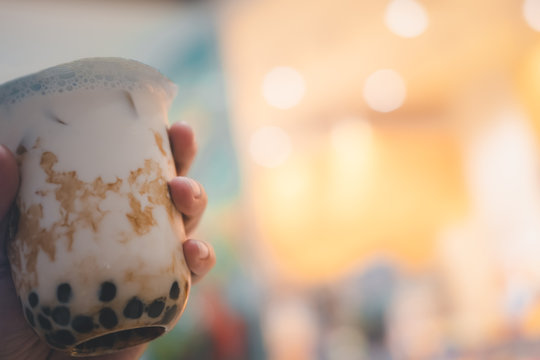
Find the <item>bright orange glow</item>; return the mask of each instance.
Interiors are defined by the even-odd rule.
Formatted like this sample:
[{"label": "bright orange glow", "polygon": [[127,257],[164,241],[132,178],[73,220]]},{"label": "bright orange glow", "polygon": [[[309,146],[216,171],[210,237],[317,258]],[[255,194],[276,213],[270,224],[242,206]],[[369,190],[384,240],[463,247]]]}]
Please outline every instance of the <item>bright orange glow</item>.
[{"label": "bright orange glow", "polygon": [[533,121],[533,126],[535,130],[537,139],[540,139],[540,60],[540,41],[530,50],[523,63],[519,65],[518,74],[518,84],[521,95],[526,107],[530,114]]},{"label": "bright orange glow", "polygon": [[528,310],[524,318],[523,323],[523,327],[524,331],[528,336],[532,337],[536,337],[540,335],[540,303],[537,301],[530,305]]},{"label": "bright orange glow", "polygon": [[273,259],[288,276],[310,282],[328,280],[372,256],[383,254],[399,260],[406,268],[419,269],[431,264],[436,236],[440,228],[464,215],[467,204],[456,145],[451,138],[443,134],[404,133],[399,131],[377,130],[374,135],[372,149],[368,149],[370,158],[366,160],[362,142],[357,143],[356,161],[351,156],[346,167],[333,160],[330,139],[318,142],[308,151],[294,155],[286,165],[257,176],[254,185],[260,197],[254,204],[263,240],[272,251]]}]

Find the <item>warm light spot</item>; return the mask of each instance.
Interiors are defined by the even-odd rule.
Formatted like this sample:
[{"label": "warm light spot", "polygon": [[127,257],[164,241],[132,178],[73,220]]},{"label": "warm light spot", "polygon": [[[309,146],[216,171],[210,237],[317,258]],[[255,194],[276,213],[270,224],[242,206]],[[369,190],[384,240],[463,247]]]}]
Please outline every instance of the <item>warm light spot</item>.
[{"label": "warm light spot", "polygon": [[416,1],[412,0],[393,0],[388,5],[386,9],[384,18],[386,26],[394,33],[399,36],[407,38],[417,37],[425,31],[428,25],[428,16],[426,11],[422,5]]},{"label": "warm light spot", "polygon": [[540,0],[525,0],[523,4],[523,15],[528,25],[533,29],[540,32]]},{"label": "warm light spot", "polygon": [[364,156],[371,146],[372,142],[372,127],[367,121],[357,118],[346,118],[337,123],[330,132],[332,146],[339,156],[348,157],[352,155],[356,157],[360,154],[357,153],[359,149],[364,149]]},{"label": "warm light spot", "polygon": [[375,149],[373,129],[368,122],[360,118],[347,118],[336,123],[330,133],[331,151],[329,152],[331,161],[328,171],[327,181],[328,185],[328,200],[326,206],[332,210],[328,218],[343,219],[349,219],[354,220],[362,210],[361,204],[365,204],[372,188]]},{"label": "warm light spot", "polygon": [[[489,120],[494,124],[489,128],[482,131],[468,147],[468,151],[466,167],[469,184],[471,188],[473,198],[476,202],[478,209],[495,224],[505,221],[520,220],[520,226],[515,229],[524,229],[525,216],[510,218],[517,215],[513,208],[534,213],[537,206],[536,200],[540,194],[538,187],[537,165],[538,161],[534,141],[527,127],[527,119],[519,110],[510,108],[501,110]],[[517,241],[518,234],[514,234],[511,239]],[[512,242],[513,249],[517,249],[516,242]]]},{"label": "warm light spot", "polygon": [[281,109],[288,109],[293,107],[298,104],[304,95],[305,91],[305,86],[303,78],[295,69],[288,67],[276,67],[265,76],[262,86],[262,92],[265,99],[269,105]]},{"label": "warm light spot", "polygon": [[[528,280],[538,283],[540,276],[540,266],[537,255],[540,247],[538,241],[540,234],[540,190],[538,186],[540,179],[538,149],[527,123],[527,116],[519,108],[509,105],[505,109],[498,104],[497,113],[489,119],[491,126],[482,130],[466,148],[467,154],[466,173],[475,207],[484,224],[492,229],[509,229],[504,231],[499,231],[489,237],[496,245],[505,264],[511,266],[511,276],[522,285]],[[517,308],[522,305],[518,303],[514,304]]]},{"label": "warm light spot", "polygon": [[281,128],[273,126],[261,127],[252,135],[250,145],[250,153],[254,161],[259,165],[271,168],[275,167],[283,163],[291,153],[291,143],[289,135]]},{"label": "warm light spot", "polygon": [[369,107],[376,111],[383,112],[390,112],[400,107],[404,102],[406,94],[406,87],[403,79],[397,72],[391,69],[383,69],[375,72],[368,77],[365,82],[363,92],[363,96]]},{"label": "warm light spot", "polygon": [[[286,167],[282,167],[272,178],[272,189],[270,194],[274,199],[278,199],[284,203],[292,204],[301,200],[305,200],[312,195],[308,192],[313,188],[312,180],[308,172],[301,168],[289,165]],[[294,206],[288,207],[288,211],[294,208]],[[288,212],[283,208],[283,214]]]}]

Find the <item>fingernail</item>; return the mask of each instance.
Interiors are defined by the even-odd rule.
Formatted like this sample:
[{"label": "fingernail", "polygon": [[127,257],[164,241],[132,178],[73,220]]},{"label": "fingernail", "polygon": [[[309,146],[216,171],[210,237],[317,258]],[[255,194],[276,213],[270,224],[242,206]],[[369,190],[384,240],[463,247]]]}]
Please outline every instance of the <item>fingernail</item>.
[{"label": "fingernail", "polygon": [[1,152],[6,155],[8,155],[8,156],[12,154],[10,150],[6,145],[0,144],[0,152]]},{"label": "fingernail", "polygon": [[200,184],[194,180],[189,178],[186,178],[188,181],[192,190],[194,198],[199,198],[202,194],[202,192]]},{"label": "fingernail", "polygon": [[197,245],[199,252],[199,259],[203,260],[209,257],[209,250],[208,246],[204,243],[200,241],[197,241]]}]

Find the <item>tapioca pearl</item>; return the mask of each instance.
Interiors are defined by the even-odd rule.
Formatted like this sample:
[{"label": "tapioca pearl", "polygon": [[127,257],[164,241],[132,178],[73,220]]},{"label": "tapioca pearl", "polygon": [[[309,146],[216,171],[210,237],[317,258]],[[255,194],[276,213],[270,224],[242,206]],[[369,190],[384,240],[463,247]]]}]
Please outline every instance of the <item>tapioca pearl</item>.
[{"label": "tapioca pearl", "polygon": [[162,321],[162,323],[166,324],[172,321],[177,314],[178,313],[178,309],[177,305],[173,305],[172,307],[168,308],[165,312],[161,321]]},{"label": "tapioca pearl", "polygon": [[80,333],[87,333],[93,330],[94,329],[94,325],[92,317],[87,316],[83,315],[79,315],[74,318],[71,324],[74,330]]},{"label": "tapioca pearl", "polygon": [[115,311],[110,308],[104,308],[100,311],[99,318],[99,322],[104,328],[109,329],[113,328],[118,324],[118,320]]},{"label": "tapioca pearl", "polygon": [[45,306],[41,308],[42,313],[48,316],[52,315],[51,314],[51,311],[49,306]]},{"label": "tapioca pearl", "polygon": [[32,327],[35,327],[35,322],[34,315],[31,310],[30,308],[26,307],[25,310],[25,314],[28,321]]},{"label": "tapioca pearl", "polygon": [[125,307],[123,311],[123,315],[127,318],[134,319],[140,318],[142,314],[144,309],[144,305],[141,300],[136,297],[134,297],[130,300],[129,300]]},{"label": "tapioca pearl", "polygon": [[174,281],[170,289],[169,293],[169,297],[174,300],[178,299],[180,291],[178,281]]},{"label": "tapioca pearl", "polygon": [[55,323],[59,325],[68,325],[71,319],[70,312],[69,308],[65,306],[56,306],[52,311],[52,318]]},{"label": "tapioca pearl", "polygon": [[39,298],[37,293],[35,292],[31,292],[28,297],[28,301],[31,307],[34,308],[38,305],[39,301]]},{"label": "tapioca pearl", "polygon": [[62,303],[66,303],[69,302],[72,296],[72,291],[71,286],[67,283],[61,283],[57,288],[57,297],[58,301]]},{"label": "tapioca pearl", "polygon": [[48,338],[53,345],[60,345],[64,347],[66,346],[73,345],[76,341],[76,339],[74,335],[68,330],[60,330],[53,332]]},{"label": "tapioca pearl", "polygon": [[157,318],[162,312],[165,306],[165,303],[164,298],[159,298],[155,300],[148,306],[147,313],[148,311],[148,316],[152,318]]},{"label": "tapioca pearl", "polygon": [[40,326],[43,330],[50,330],[52,329],[52,325],[50,321],[42,314],[38,314],[38,322]]},{"label": "tapioca pearl", "polygon": [[114,283],[109,281],[104,281],[101,285],[99,293],[99,300],[103,302],[108,302],[114,299],[116,295],[116,287]]}]

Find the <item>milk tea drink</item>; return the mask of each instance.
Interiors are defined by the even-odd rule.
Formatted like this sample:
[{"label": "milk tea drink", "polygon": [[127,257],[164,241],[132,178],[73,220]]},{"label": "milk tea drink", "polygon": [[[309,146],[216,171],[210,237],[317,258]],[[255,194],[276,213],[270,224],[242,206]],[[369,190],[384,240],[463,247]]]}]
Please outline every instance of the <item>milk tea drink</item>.
[{"label": "milk tea drink", "polygon": [[181,242],[185,237],[181,218],[170,200],[167,183],[176,174],[167,134],[167,113],[177,88],[155,69],[134,61],[114,58],[92,58],[61,65],[0,85],[0,141],[16,155],[20,166],[21,184],[13,211],[8,251],[14,283],[26,318],[37,334],[52,347],[76,355],[100,354],[114,351],[152,340],[172,328],[185,306],[190,286],[190,274],[184,259]]}]

